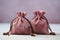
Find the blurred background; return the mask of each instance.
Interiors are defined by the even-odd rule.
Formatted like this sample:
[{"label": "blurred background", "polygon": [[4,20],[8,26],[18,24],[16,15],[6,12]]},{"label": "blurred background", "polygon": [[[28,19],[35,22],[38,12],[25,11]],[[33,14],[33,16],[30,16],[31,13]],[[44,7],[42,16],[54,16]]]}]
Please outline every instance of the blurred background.
[{"label": "blurred background", "polygon": [[33,10],[45,10],[46,12],[45,16],[46,16],[49,22],[49,23],[60,24],[60,0],[0,0],[0,23],[10,23],[12,19],[16,17],[16,12],[19,11],[23,11],[27,12],[27,16],[26,16],[30,21],[32,19],[33,15],[33,13],[32,15]]}]

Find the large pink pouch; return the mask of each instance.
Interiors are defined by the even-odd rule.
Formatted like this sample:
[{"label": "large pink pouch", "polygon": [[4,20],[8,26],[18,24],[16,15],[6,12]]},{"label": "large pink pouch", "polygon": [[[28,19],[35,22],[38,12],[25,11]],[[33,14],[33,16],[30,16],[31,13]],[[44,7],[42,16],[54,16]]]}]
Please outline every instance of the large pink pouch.
[{"label": "large pink pouch", "polygon": [[9,32],[3,34],[8,34],[8,35],[12,34],[21,35],[28,35],[33,33],[30,32],[32,32],[31,28],[32,30],[30,22],[25,16],[27,14],[23,12],[17,12],[17,16],[18,15],[15,19],[13,19],[11,23]]}]

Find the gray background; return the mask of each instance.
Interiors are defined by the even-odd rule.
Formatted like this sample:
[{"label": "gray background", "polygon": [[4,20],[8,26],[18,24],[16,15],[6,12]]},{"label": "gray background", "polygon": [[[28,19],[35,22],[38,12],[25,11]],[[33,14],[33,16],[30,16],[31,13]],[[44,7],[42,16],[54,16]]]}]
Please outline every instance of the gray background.
[{"label": "gray background", "polygon": [[30,21],[33,16],[32,11],[35,10],[45,10],[46,12],[45,16],[46,16],[50,23],[59,23],[60,25],[60,0],[0,0],[0,23],[10,23],[12,19],[16,17],[16,12],[19,11],[26,11],[28,13],[26,17],[27,17]]}]

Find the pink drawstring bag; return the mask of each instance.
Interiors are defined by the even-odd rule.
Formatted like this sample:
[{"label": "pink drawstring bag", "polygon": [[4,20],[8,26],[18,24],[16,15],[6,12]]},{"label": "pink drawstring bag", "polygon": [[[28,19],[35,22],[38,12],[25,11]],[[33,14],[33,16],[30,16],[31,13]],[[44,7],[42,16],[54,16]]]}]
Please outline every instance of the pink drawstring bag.
[{"label": "pink drawstring bag", "polygon": [[27,35],[31,34],[32,36],[32,30],[30,21],[25,17],[26,15],[26,13],[24,12],[17,12],[17,16],[18,15],[15,19],[13,19],[11,23],[9,32],[5,33],[2,34],[7,35],[13,34],[16,35]]},{"label": "pink drawstring bag", "polygon": [[[55,35],[54,31],[53,33],[50,27],[49,26],[49,24],[47,18],[44,16],[45,12],[43,11],[34,11],[33,14],[34,12],[34,16],[32,20],[31,21],[32,27],[34,31],[35,34],[44,34],[49,35],[49,34]],[[49,33],[49,29],[50,29],[51,33]]]}]

